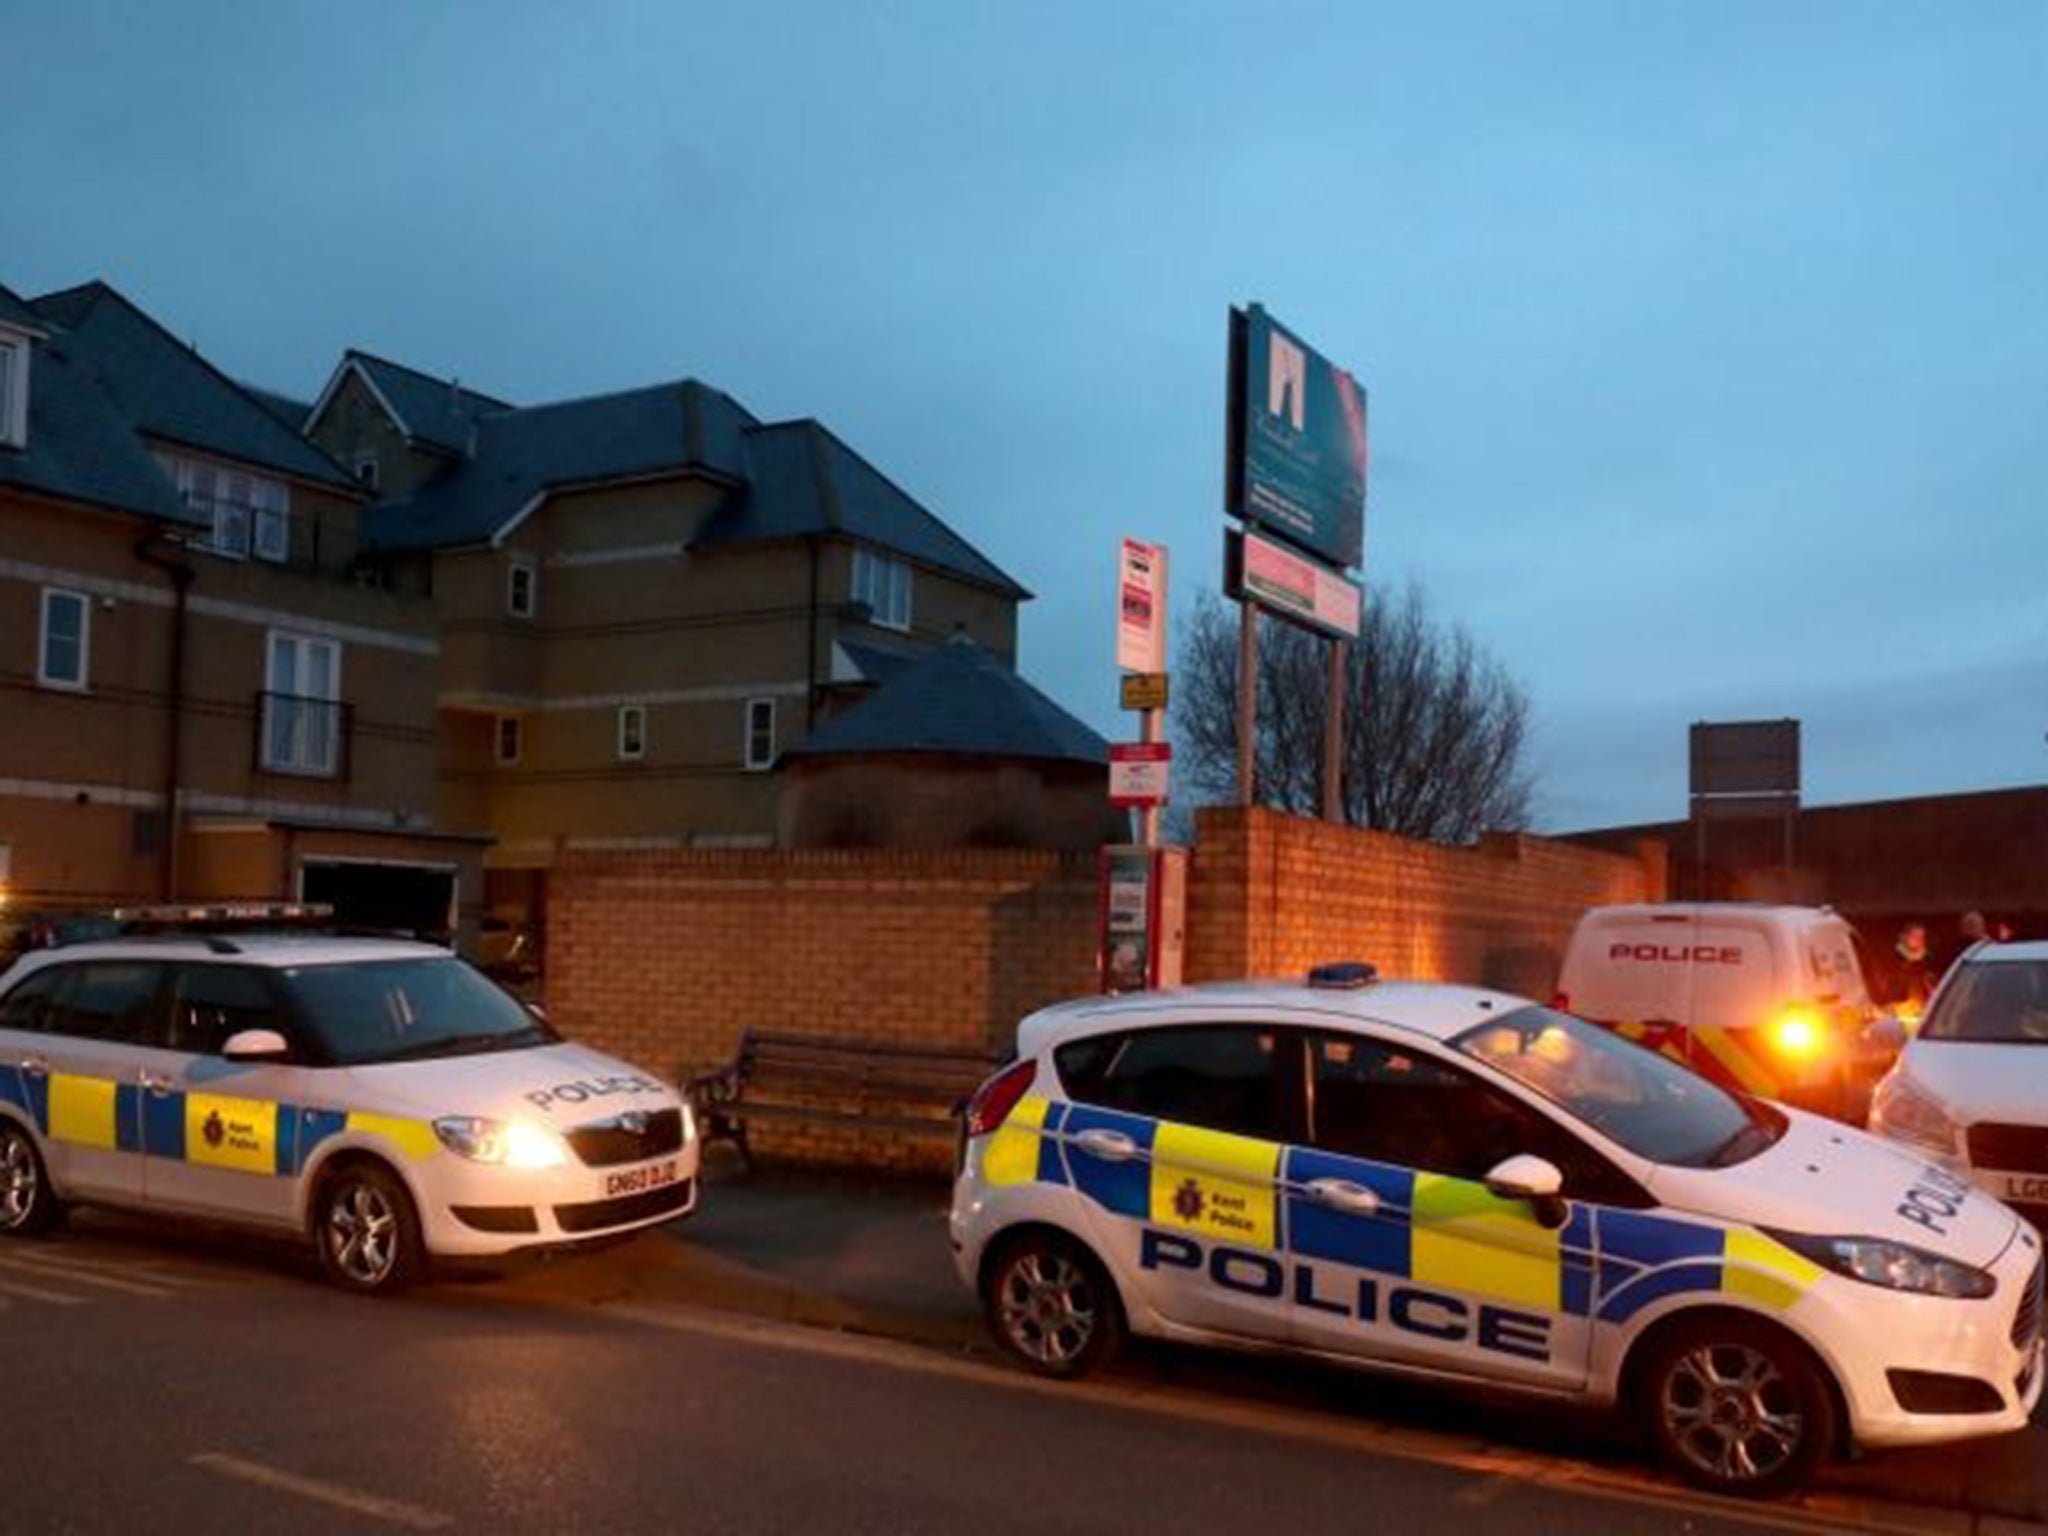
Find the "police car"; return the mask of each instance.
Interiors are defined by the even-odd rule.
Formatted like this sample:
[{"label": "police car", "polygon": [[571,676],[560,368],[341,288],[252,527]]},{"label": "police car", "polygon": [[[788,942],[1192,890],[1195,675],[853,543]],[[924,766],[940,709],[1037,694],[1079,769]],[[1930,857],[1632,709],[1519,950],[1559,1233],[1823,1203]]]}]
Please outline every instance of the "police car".
[{"label": "police car", "polygon": [[1763,1496],[1795,1488],[1833,1449],[1949,1440],[2020,1429],[2041,1393],[2041,1240],[2006,1207],[1924,1160],[1831,1121],[1736,1094],[1598,1026],[1506,994],[1455,986],[1382,983],[1356,965],[1320,968],[1307,985],[1231,984],[1062,1004],[1023,1021],[1017,1062],[991,1078],[970,1102],[950,1224],[958,1265],[1001,1345],[1029,1368],[1076,1376],[1109,1357],[1124,1334],[1292,1351],[1396,1372],[1633,1409],[1652,1427],[1660,1451],[1686,1478],[1719,1491]]},{"label": "police car", "polygon": [[481,1259],[627,1234],[693,1210],[699,1145],[688,1108],[674,1090],[641,1071],[562,1039],[463,960],[428,944],[285,933],[133,936],[33,952],[0,978],[0,1235],[24,1236],[49,1227],[71,1202],[104,1204],[309,1235],[331,1280],[358,1293],[389,1292],[418,1275],[430,1257]]}]

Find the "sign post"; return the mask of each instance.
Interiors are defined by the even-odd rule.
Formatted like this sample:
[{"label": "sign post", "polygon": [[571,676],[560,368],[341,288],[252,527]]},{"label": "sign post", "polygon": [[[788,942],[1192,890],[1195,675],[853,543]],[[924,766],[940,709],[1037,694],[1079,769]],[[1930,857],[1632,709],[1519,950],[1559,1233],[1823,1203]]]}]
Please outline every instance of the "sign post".
[{"label": "sign post", "polygon": [[1158,797],[1119,800],[1117,796],[1118,748],[1112,750],[1111,803],[1140,809],[1140,844],[1148,849],[1159,846],[1159,807],[1166,802],[1165,773],[1171,755],[1163,747],[1167,665],[1167,608],[1168,550],[1163,546],[1126,537],[1121,542],[1119,565],[1119,606],[1117,662],[1120,669],[1157,682],[1157,688],[1132,688],[1130,676],[1123,680],[1124,707],[1137,709],[1140,719],[1140,744],[1147,746],[1161,745]]},{"label": "sign post", "polygon": [[1237,785],[1239,805],[1255,804],[1259,607],[1331,637],[1323,762],[1322,815],[1333,822],[1343,820],[1342,776],[1345,684],[1348,673],[1348,641],[1359,633],[1360,589],[1343,574],[1362,560],[1368,446],[1365,391],[1351,374],[1326,360],[1256,305],[1231,311],[1226,438],[1226,510],[1245,524],[1230,533],[1226,548],[1226,588],[1241,604],[1237,700]]},{"label": "sign post", "polygon": [[1171,746],[1164,738],[1164,715],[1169,699],[1167,612],[1168,553],[1165,547],[1126,537],[1119,549],[1117,655],[1121,707],[1139,714],[1139,742],[1111,745],[1108,791],[1111,806],[1139,811],[1138,844],[1103,848],[1099,962],[1103,989],[1112,992],[1179,985],[1184,927],[1186,851],[1160,845],[1159,815],[1170,796]]}]

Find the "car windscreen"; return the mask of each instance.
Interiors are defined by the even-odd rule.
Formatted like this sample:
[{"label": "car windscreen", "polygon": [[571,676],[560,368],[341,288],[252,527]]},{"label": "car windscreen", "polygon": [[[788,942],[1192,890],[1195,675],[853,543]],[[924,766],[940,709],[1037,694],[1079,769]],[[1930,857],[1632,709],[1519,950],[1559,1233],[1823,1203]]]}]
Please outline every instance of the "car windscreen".
[{"label": "car windscreen", "polygon": [[281,972],[295,1019],[322,1059],[338,1065],[361,1065],[517,1049],[554,1042],[559,1037],[493,983],[458,958],[425,958],[299,966]]},{"label": "car windscreen", "polygon": [[1920,1038],[1964,1042],[2023,1044],[2048,1044],[2048,960],[1998,960],[1965,961],[1947,984],[1922,1027]]},{"label": "car windscreen", "polygon": [[1455,1049],[1526,1086],[1629,1151],[1654,1162],[1687,1167],[1724,1167],[1748,1159],[1778,1140],[1788,1122],[1767,1105],[1731,1093],[1682,1066],[1598,1026],[1550,1009],[1531,1005],[1469,1030],[1452,1040]]}]

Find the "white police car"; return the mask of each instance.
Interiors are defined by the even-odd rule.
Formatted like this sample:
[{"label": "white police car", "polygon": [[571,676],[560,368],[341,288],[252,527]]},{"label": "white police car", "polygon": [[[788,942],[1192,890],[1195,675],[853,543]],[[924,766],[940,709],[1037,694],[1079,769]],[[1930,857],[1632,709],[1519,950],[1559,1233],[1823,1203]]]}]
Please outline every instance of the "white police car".
[{"label": "white police car", "polygon": [[692,1210],[699,1149],[689,1110],[674,1090],[645,1073],[562,1039],[463,960],[426,944],[287,935],[129,937],[31,953],[0,978],[0,1235],[29,1235],[52,1224],[68,1202],[96,1203],[310,1234],[327,1276],[352,1291],[385,1292],[416,1276],[430,1256],[483,1258],[625,1234]]},{"label": "white police car", "polygon": [[1925,1161],[1834,1122],[1736,1095],[1606,1030],[1513,996],[1461,987],[1373,982],[1369,966],[1323,967],[1307,985],[1231,984],[1062,1004],[1023,1021],[1017,1063],[989,1079],[971,1102],[950,1227],[962,1277],[981,1294],[995,1338],[1032,1369],[1072,1376],[1104,1360],[1125,1330],[1172,1339],[1294,1350],[1376,1368],[1636,1409],[1684,1476],[1720,1491],[1763,1495],[1796,1487],[1832,1449],[1948,1440],[2021,1428],[2042,1390],[2040,1239],[2007,1208]]}]

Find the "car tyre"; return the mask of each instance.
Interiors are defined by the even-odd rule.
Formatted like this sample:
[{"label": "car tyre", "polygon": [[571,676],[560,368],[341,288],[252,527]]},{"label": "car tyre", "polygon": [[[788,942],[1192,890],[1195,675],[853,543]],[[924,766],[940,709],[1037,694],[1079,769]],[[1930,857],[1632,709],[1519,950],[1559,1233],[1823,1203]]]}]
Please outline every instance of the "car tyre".
[{"label": "car tyre", "polygon": [[61,1221],[65,1211],[50,1182],[47,1170],[30,1134],[18,1124],[0,1120],[0,1233],[9,1236],[32,1236],[47,1232]]},{"label": "car tyre", "polygon": [[425,1261],[418,1217],[410,1197],[399,1179],[382,1165],[365,1161],[344,1165],[322,1181],[314,1215],[314,1234],[323,1275],[340,1288],[362,1295],[388,1295],[403,1289],[419,1277]]},{"label": "car tyre", "polygon": [[1085,1246],[1056,1232],[1036,1229],[1005,1241],[985,1268],[983,1288],[984,1317],[993,1336],[1006,1353],[1032,1372],[1056,1378],[1077,1378],[1107,1363],[1120,1348],[1126,1331],[1119,1297],[1103,1266]]},{"label": "car tyre", "polygon": [[1681,1325],[1658,1341],[1642,1375],[1640,1402],[1662,1460],[1688,1482],[1715,1493],[1751,1498],[1776,1498],[1801,1488],[1834,1450],[1840,1422],[1835,1396],[1821,1366],[1803,1346],[1779,1328],[1738,1316],[1725,1315]]}]

